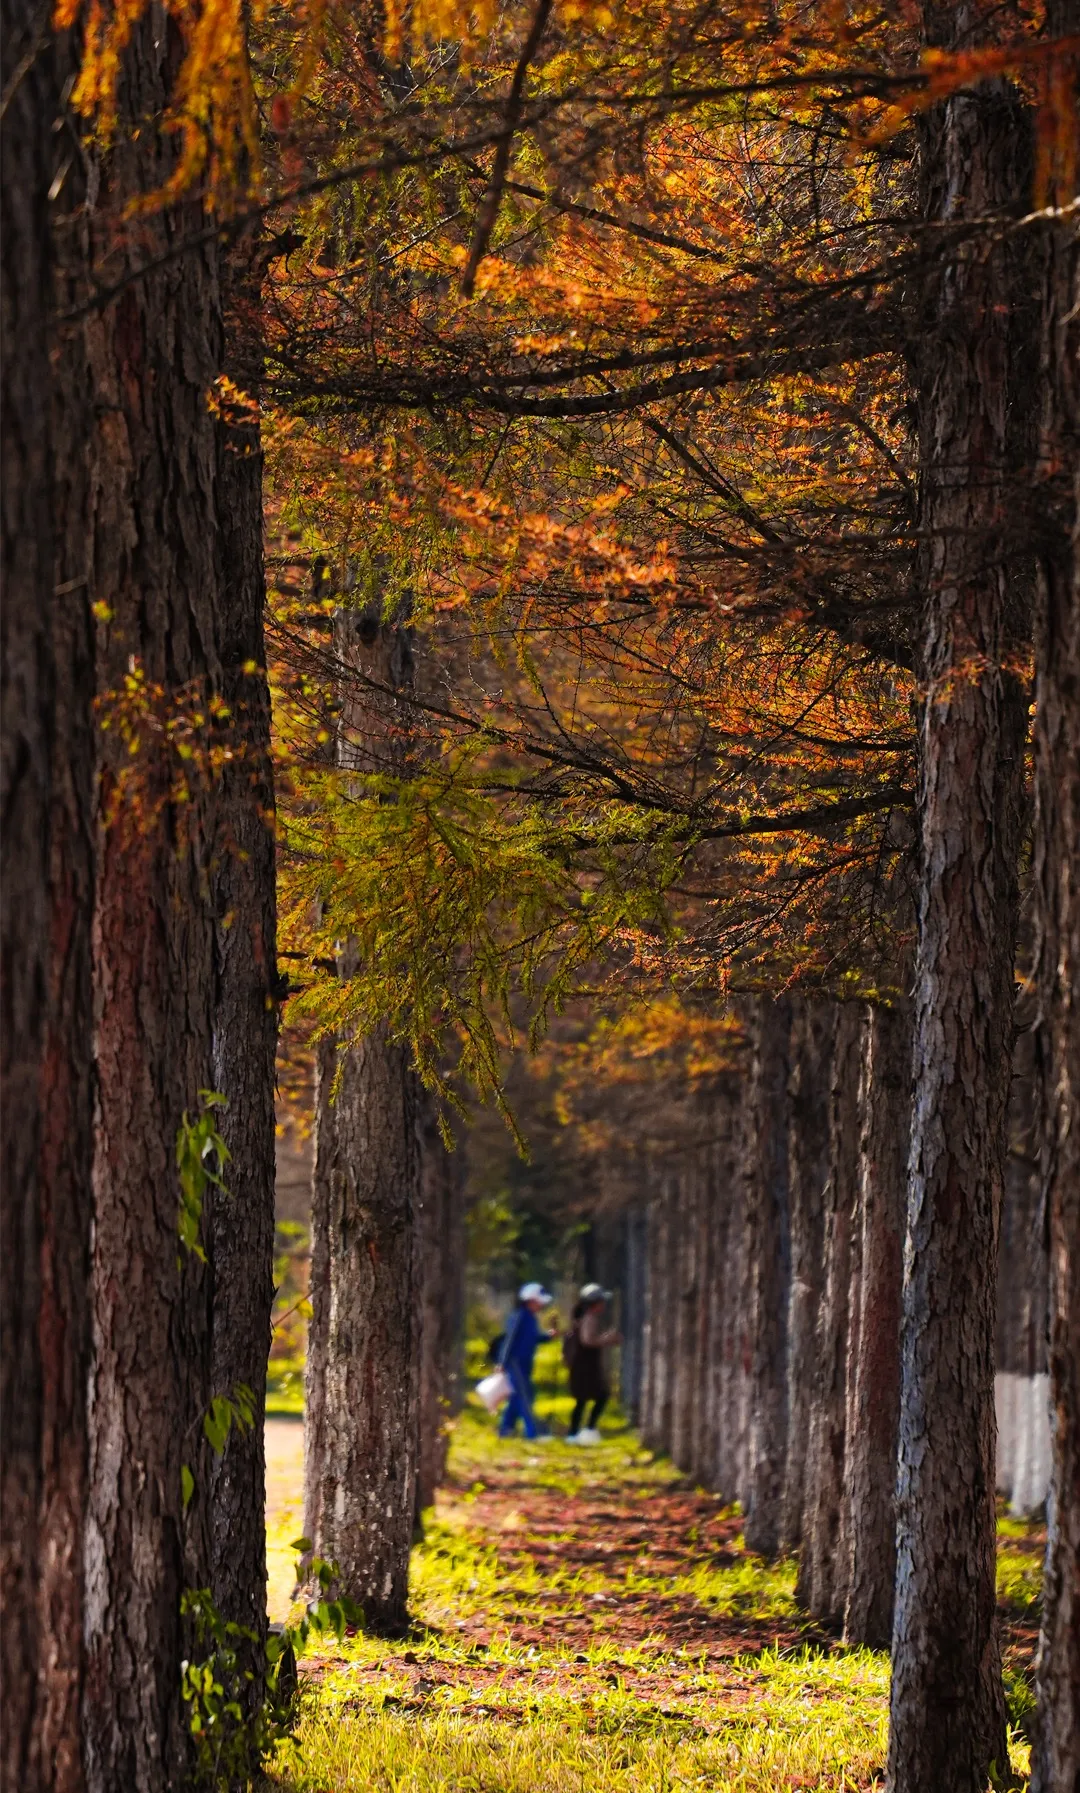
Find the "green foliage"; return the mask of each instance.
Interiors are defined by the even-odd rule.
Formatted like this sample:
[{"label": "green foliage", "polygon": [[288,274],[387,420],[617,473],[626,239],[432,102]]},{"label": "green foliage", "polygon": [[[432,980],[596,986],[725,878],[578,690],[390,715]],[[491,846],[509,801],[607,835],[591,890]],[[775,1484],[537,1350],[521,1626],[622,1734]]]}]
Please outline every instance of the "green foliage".
[{"label": "green foliage", "polygon": [[204,1434],[215,1454],[220,1456],[224,1449],[230,1431],[234,1424],[241,1433],[251,1430],[255,1422],[255,1395],[247,1384],[236,1384],[231,1396],[220,1395],[215,1396],[203,1419]]},{"label": "green foliage", "polygon": [[[502,1105],[501,1051],[516,1035],[511,996],[520,990],[532,1015],[533,1040],[585,979],[631,931],[667,932],[663,892],[677,874],[682,854],[664,824],[610,804],[599,819],[589,804],[589,859],[594,876],[573,863],[572,832],[586,825],[586,813],[552,822],[528,804],[518,812],[487,794],[473,757],[464,751],[409,780],[314,772],[304,782],[304,811],[287,819],[281,931],[283,943],[311,963],[310,981],[291,999],[289,1014],[345,1039],[364,1035],[382,1021],[410,1044],[423,1080],[455,1100],[443,1074],[447,1056],[481,1096]],[[340,940],[355,942],[348,969],[336,962]]]},{"label": "green foliage", "polygon": [[185,1109],[177,1135],[175,1153],[181,1191],[178,1215],[178,1231],[182,1245],[202,1262],[206,1263],[206,1255],[199,1238],[206,1190],[211,1185],[228,1194],[222,1173],[231,1156],[215,1124],[215,1109],[226,1107],[226,1098],[217,1091],[199,1090],[200,1109],[195,1119]]},{"label": "green foliage", "polygon": [[195,1589],[184,1593],[181,1612],[191,1625],[198,1658],[182,1664],[182,1697],[188,1709],[188,1723],[194,1746],[193,1780],[199,1788],[222,1789],[249,1782],[253,1762],[279,1736],[275,1713],[271,1711],[272,1690],[268,1681],[266,1704],[252,1717],[247,1708],[255,1671],[253,1665],[259,1640],[254,1631],[222,1618],[208,1589]]},{"label": "green foliage", "polygon": [[[193,1780],[197,1787],[219,1793],[249,1785],[259,1763],[291,1733],[299,1708],[294,1672],[295,1660],[313,1637],[342,1639],[347,1628],[362,1624],[362,1610],[348,1598],[327,1596],[338,1574],[335,1564],[305,1555],[296,1566],[319,1586],[319,1594],[297,1624],[271,1631],[263,1647],[255,1631],[221,1617],[209,1589],[187,1590],[182,1599],[182,1613],[191,1626],[198,1657],[182,1664],[182,1697],[187,1707],[194,1748]],[[310,1552],[309,1540],[299,1538],[293,1546],[299,1552]],[[261,1698],[254,1702],[252,1690],[258,1678]]]}]

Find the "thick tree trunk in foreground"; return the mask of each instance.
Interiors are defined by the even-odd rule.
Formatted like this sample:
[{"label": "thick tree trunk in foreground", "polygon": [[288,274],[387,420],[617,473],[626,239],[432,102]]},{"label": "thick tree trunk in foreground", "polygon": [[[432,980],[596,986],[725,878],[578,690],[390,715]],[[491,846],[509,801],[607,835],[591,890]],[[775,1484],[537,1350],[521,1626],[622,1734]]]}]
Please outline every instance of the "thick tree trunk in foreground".
[{"label": "thick tree trunk in foreground", "polygon": [[419,1171],[416,1082],[405,1047],[389,1043],[381,1030],[342,1052],[328,1176],[326,1264],[329,1300],[325,1321],[325,1376],[320,1423],[322,1435],[318,1462],[308,1456],[319,1481],[307,1489],[308,1535],[317,1554],[337,1565],[339,1590],[362,1605],[367,1627],[389,1634],[403,1629],[407,1616],[408,1570],[416,1501],[421,1305],[417,1218]]},{"label": "thick tree trunk in foreground", "polygon": [[780,1544],[787,1429],[787,1331],[790,1278],[790,1225],[788,1159],[789,1057],[791,1025],[791,1001],[764,999],[757,1005],[753,1105],[755,1130],[752,1199],[753,1292],[752,1297],[753,1348],[746,1537],[747,1547],[768,1557],[776,1554]]},{"label": "thick tree trunk in foreground", "polygon": [[[183,1591],[208,1585],[210,1467],[200,1428],[210,1394],[210,1278],[178,1236],[177,1133],[213,1079],[214,927],[207,895],[216,843],[206,704],[219,676],[216,662],[218,433],[206,396],[221,366],[222,332],[215,250],[205,247],[138,281],[82,328],[95,390],[95,431],[88,447],[93,484],[92,526],[87,546],[91,597],[99,602],[100,792],[98,882],[94,925],[97,1092],[93,1300],[95,1356],[90,1404],[90,1488],[86,1556],[86,1763],[94,1793],[179,1787],[186,1776],[188,1714],[180,1699],[181,1661],[200,1651],[179,1613]],[[160,187],[174,165],[174,148],[148,124],[132,135],[131,121],[156,117],[165,99],[169,31],[150,19],[137,27],[126,55],[121,130],[102,168],[100,223],[92,221],[105,282],[203,220],[198,203],[142,220],[136,242],[118,231],[118,217],[135,197]],[[175,756],[164,727],[188,718],[195,757]],[[191,779],[191,800],[176,800],[176,780]],[[184,1506],[183,1467],[194,1477],[194,1496]],[[139,750],[128,752],[128,725]]]},{"label": "thick tree trunk in foreground", "polygon": [[799,1603],[827,1625],[841,1624],[846,1596],[845,1472],[848,1410],[848,1377],[852,1297],[857,1295],[858,1257],[854,1238],[858,1191],[859,1125],[859,1084],[865,1011],[860,1004],[840,1004],[833,1045],[829,1117],[830,1176],[825,1196],[823,1294],[818,1323],[816,1384],[808,1447],[802,1546],[797,1591]]},{"label": "thick tree trunk in foreground", "polygon": [[420,1241],[422,1325],[419,1400],[419,1434],[416,1502],[418,1514],[431,1506],[445,1473],[449,1436],[449,1421],[460,1407],[463,1366],[465,1273],[465,1157],[461,1145],[448,1152],[440,1134],[434,1100],[427,1091],[419,1087],[420,1199],[419,1230]]},{"label": "thick tree trunk in foreground", "polygon": [[[51,361],[47,322],[67,284],[55,275],[48,195],[64,145],[55,129],[63,73],[50,46],[36,56],[12,89],[2,129],[2,510],[2,805],[5,859],[0,916],[0,1121],[3,1133],[0,1196],[0,1358],[3,1449],[0,1459],[0,1676],[4,1690],[0,1777],[5,1787],[79,1793],[83,1783],[80,1736],[83,1638],[83,1546],[85,1510],[92,1139],[90,924],[92,909],[92,648],[85,574],[86,472],[76,454],[92,424],[82,356],[62,346]],[[2,13],[3,88],[43,27],[40,13],[22,0],[5,0]]]},{"label": "thick tree trunk in foreground", "polygon": [[858,1205],[860,1253],[858,1352],[853,1364],[847,1447],[848,1566],[844,1637],[850,1642],[886,1648],[891,1638],[896,1555],[895,1476],[900,1389],[900,1323],[908,1145],[911,1105],[911,1027],[907,1010],[872,1007],[864,1039]]},{"label": "thick tree trunk in foreground", "polygon": [[790,1089],[791,1281],[788,1321],[788,1406],[789,1420],[780,1544],[784,1550],[795,1550],[801,1542],[811,1416],[816,1391],[817,1331],[823,1291],[824,1202],[829,1176],[829,1097],[836,1004],[822,1000],[802,999],[794,1007]]},{"label": "thick tree trunk in foreground", "polygon": [[[241,416],[224,420],[219,428],[217,512],[222,565],[216,619],[222,694],[232,714],[229,729],[237,756],[223,768],[216,797],[217,833],[212,890],[215,920],[216,978],[213,1054],[213,1087],[227,1099],[219,1126],[232,1158],[226,1172],[228,1197],[216,1192],[210,1206],[210,1255],[213,1283],[212,1395],[230,1397],[242,1386],[254,1397],[255,1424],[245,1432],[234,1425],[212,1470],[211,1589],[220,1614],[265,1637],[266,1595],[264,1412],[273,1289],[275,1142],[274,1094],[277,1011],[274,804],[270,749],[270,703],[265,669],[262,462],[257,419]],[[247,332],[240,316],[231,321],[227,351],[232,372],[246,385],[248,369],[236,339]],[[256,1672],[247,1697],[253,1709],[261,1696],[263,1651],[256,1647],[248,1665]],[[235,307],[258,300],[240,285],[241,263],[235,256],[231,286]]]},{"label": "thick tree trunk in foreground", "polygon": [[[991,1761],[1005,1771],[1007,1743],[995,1611],[994,1317],[998,1219],[1006,1146],[1006,1107],[1012,1046],[1014,950],[1027,698],[1018,664],[1025,626],[1023,570],[1009,568],[1005,533],[1018,498],[1009,470],[1022,483],[1025,468],[1010,435],[1009,379],[1011,286],[1007,243],[1001,238],[945,248],[917,332],[921,473],[920,570],[926,605],[924,672],[927,689],[921,727],[921,884],[913,1050],[915,1081],[907,1218],[898,1469],[898,1550],[888,1780],[892,1793],[922,1793],[929,1786],[984,1793]],[[922,129],[924,215],[940,224],[1028,204],[1029,132],[1018,99],[1000,84],[988,83],[936,106]],[[930,38],[952,48],[964,15],[951,11],[932,21]]]},{"label": "thick tree trunk in foreground", "polygon": [[[1036,881],[1039,927],[1039,1049],[1044,1068],[1047,1107],[1044,1170],[1050,1238],[1050,1343],[1052,1484],[1042,1626],[1037,1673],[1037,1733],[1033,1758],[1032,1793],[1080,1788],[1080,251],[1074,214],[1047,228],[1042,358],[1046,401],[1039,454],[1051,519],[1042,558],[1037,663],[1036,777],[1037,781]],[[1080,32],[1080,8],[1072,0],[1050,15],[1053,29]]]}]

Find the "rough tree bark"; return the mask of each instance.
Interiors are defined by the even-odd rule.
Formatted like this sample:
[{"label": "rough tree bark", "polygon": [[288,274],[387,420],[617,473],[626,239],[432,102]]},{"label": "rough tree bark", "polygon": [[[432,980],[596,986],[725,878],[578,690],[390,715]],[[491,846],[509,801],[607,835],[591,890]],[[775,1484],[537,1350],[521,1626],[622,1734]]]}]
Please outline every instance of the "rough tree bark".
[{"label": "rough tree bark", "polygon": [[[215,612],[221,693],[232,715],[228,725],[236,757],[224,766],[215,798],[216,838],[212,890],[215,923],[214,1088],[227,1099],[219,1127],[231,1155],[226,1178],[229,1195],[215,1194],[210,1204],[209,1249],[213,1287],[211,1394],[228,1396],[242,1385],[254,1396],[255,1425],[245,1431],[234,1425],[211,1471],[211,1589],[220,1614],[256,1632],[261,1644],[248,1653],[250,1709],[261,1701],[266,1609],[264,1412],[273,1287],[277,1006],[274,799],[270,747],[270,709],[263,630],[265,587],[263,559],[262,458],[257,417],[240,412],[222,419],[218,435],[217,501],[220,577]],[[226,369],[246,392],[258,391],[259,357],[250,322],[258,303],[260,263],[244,245],[228,259]]]},{"label": "rough tree bark", "polygon": [[[180,1254],[175,1146],[182,1119],[213,1081],[214,929],[208,894],[215,840],[213,783],[207,756],[207,700],[218,684],[215,613],[220,594],[217,524],[218,432],[206,396],[222,365],[222,324],[216,248],[209,244],[142,277],[80,327],[95,393],[94,429],[84,446],[93,488],[86,548],[89,595],[97,602],[100,766],[98,873],[94,926],[97,1099],[94,1165],[93,1368],[89,1407],[90,1453],[85,1596],[86,1673],[85,1742],[88,1784],[104,1793],[123,1785],[145,1793],[182,1783],[187,1771],[188,1717],[180,1699],[181,1661],[199,1647],[180,1617],[182,1593],[209,1584],[209,1462],[200,1427],[210,1393],[210,1279],[193,1253]],[[135,30],[125,57],[120,131],[103,162],[96,206],[85,219],[97,275],[106,285],[202,221],[198,200],[142,218],[136,240],[119,223],[132,200],[160,188],[175,165],[176,144],[156,128],[176,50],[175,26],[148,17]],[[164,726],[185,718],[192,732],[194,758],[175,757]],[[181,1473],[187,1465],[196,1491],[185,1507]],[[191,780],[190,800],[175,790],[182,776]]]},{"label": "rough tree bark", "polygon": [[697,1402],[698,1363],[696,1345],[700,1303],[699,1224],[701,1190],[698,1153],[691,1148],[673,1179],[673,1206],[677,1237],[674,1300],[674,1334],[672,1350],[672,1409],[670,1451],[675,1466],[688,1473],[693,1465],[695,1417]]},{"label": "rough tree bark", "polygon": [[461,1395],[465,1284],[465,1155],[460,1143],[449,1152],[441,1137],[434,1100],[425,1089],[418,1089],[420,1169],[420,1207],[419,1224],[422,1288],[422,1311],[417,1488],[416,1502],[418,1515],[431,1506],[445,1473],[449,1436],[449,1420],[459,1407]]},{"label": "rough tree bark", "polygon": [[421,1310],[416,1208],[419,1167],[416,1084],[405,1047],[391,1043],[379,1030],[341,1053],[328,1179],[327,1248],[329,1287],[318,1487],[308,1489],[309,1537],[317,1554],[337,1565],[339,1589],[361,1605],[368,1628],[392,1635],[407,1622],[408,1567],[415,1515]]},{"label": "rough tree bark", "polygon": [[1046,1371],[1047,1304],[1049,1281],[1039,1157],[1041,1109],[1035,1027],[1019,1030],[1014,1050],[1009,1105],[1009,1149],[1006,1167],[1000,1231],[1000,1272],[998,1280],[995,1361],[997,1370],[1025,1379]]},{"label": "rough tree bark", "polygon": [[810,1419],[816,1387],[817,1324],[822,1302],[824,1215],[824,1195],[829,1176],[829,1096],[836,1004],[820,999],[800,999],[793,1007],[790,1102],[791,1274],[788,1323],[787,1394],[789,1421],[780,1540],[781,1549],[793,1552],[801,1542]]},{"label": "rough tree bark", "polygon": [[790,1285],[790,1224],[788,1162],[788,1098],[791,1002],[783,999],[763,999],[756,1005],[753,1108],[756,1133],[752,1190],[751,1232],[753,1257],[752,1313],[753,1347],[746,1538],[747,1547],[766,1556],[774,1556],[780,1543],[787,1430],[787,1325]]},{"label": "rough tree bark", "polygon": [[5,864],[0,903],[0,1177],[0,1359],[3,1449],[0,1459],[0,1672],[4,1693],[0,1778],[5,1786],[80,1793],[86,1401],[90,1354],[89,1279],[92,1139],[90,921],[92,910],[93,657],[85,562],[86,473],[77,451],[91,428],[89,388],[79,344],[49,344],[49,318],[74,290],[86,291],[78,243],[57,269],[48,193],[67,146],[54,128],[65,70],[49,45],[14,77],[44,26],[41,12],[20,0],[4,0],[1,58],[6,102],[0,156],[4,242],[2,273],[2,460],[0,464],[2,783]]},{"label": "rough tree bark", "polygon": [[[362,1605],[370,1629],[398,1633],[407,1623],[408,1566],[416,1511],[421,1335],[421,1259],[417,1227],[420,1202],[418,1083],[406,1049],[381,1030],[339,1049],[331,1125],[321,1112],[313,1222],[313,1305],[323,1364],[322,1388],[316,1390],[310,1369],[307,1384],[319,1413],[319,1439],[306,1458],[305,1531],[318,1555],[338,1565],[340,1590]],[[362,675],[353,685],[344,677],[345,706],[338,746],[339,765],[357,773],[400,769],[409,744],[408,712],[397,696],[412,684],[414,662],[410,631],[403,624],[387,622],[375,606],[357,610],[341,607],[334,627],[340,660]],[[341,975],[348,976],[351,945],[341,955]],[[327,1198],[320,1200],[319,1177],[327,1175]],[[325,1218],[325,1254],[317,1229]]]},{"label": "rough tree bark", "polygon": [[[696,1325],[692,1346],[695,1370],[695,1393],[689,1467],[696,1480],[707,1486],[711,1483],[716,1457],[714,1387],[713,1368],[717,1358],[718,1305],[716,1301],[718,1209],[717,1171],[719,1156],[719,1141],[706,1139],[696,1153],[699,1188],[696,1268],[698,1287]],[[718,1098],[714,1093],[710,1108],[714,1115],[718,1108]],[[703,1124],[708,1127],[710,1115],[703,1115]]]},{"label": "rough tree bark", "polygon": [[[1080,1787],[1080,370],[1080,247],[1074,213],[1050,224],[1046,230],[1042,340],[1044,405],[1039,456],[1049,518],[1041,553],[1037,655],[1036,782],[1036,880],[1038,923],[1039,1050],[1044,1069],[1046,1112],[1043,1172],[1049,1222],[1052,1480],[1042,1628],[1037,1669],[1037,1725],[1032,1778],[1033,1793]],[[1061,34],[1080,32],[1080,6],[1069,0],[1051,9],[1050,28]],[[1066,70],[1063,99],[1076,101],[1076,64]],[[1062,181],[1056,197],[1072,198]]]},{"label": "rough tree bark", "polygon": [[709,1273],[706,1293],[708,1306],[707,1417],[702,1474],[706,1485],[733,1501],[736,1479],[736,1454],[732,1432],[733,1386],[736,1376],[736,1294],[732,1279],[732,1260],[738,1251],[741,1217],[740,1104],[741,1080],[729,1076],[720,1083],[713,1103],[711,1120],[715,1138],[711,1151],[709,1199]]},{"label": "rough tree bark", "polygon": [[643,1440],[653,1451],[667,1451],[670,1441],[671,1403],[671,1353],[673,1282],[671,1271],[672,1239],[672,1209],[669,1172],[659,1173],[659,1187],[649,1209],[648,1233],[649,1243],[649,1266],[646,1334],[646,1355],[642,1429]]},{"label": "rough tree bark", "polygon": [[625,1215],[622,1328],[624,1339],[619,1359],[620,1382],[620,1400],[624,1411],[633,1425],[641,1425],[642,1368],[648,1251],[648,1211],[635,1205]]},{"label": "rough tree bark", "polygon": [[336,1047],[332,1038],[323,1038],[316,1046],[314,1090],[314,1127],[312,1165],[311,1244],[308,1292],[311,1311],[307,1331],[305,1370],[304,1478],[304,1534],[310,1541],[321,1531],[326,1405],[326,1356],[331,1293],[331,1249],[330,1230],[331,1168],[334,1158],[334,1108],[331,1101],[337,1061]]},{"label": "rough tree bark", "polygon": [[[915,1082],[907,1215],[898,1470],[898,1562],[893,1640],[888,1784],[892,1793],[917,1793],[934,1784],[958,1793],[983,1793],[991,1762],[1007,1764],[1005,1716],[995,1619],[994,1310],[998,1218],[1005,1154],[1027,697],[1021,670],[1028,598],[1023,567],[1011,566],[1007,528],[1015,499],[1011,478],[1024,475],[1009,413],[1010,316],[1014,297],[1008,239],[950,242],[939,227],[1029,204],[1030,131],[1018,97],[1002,83],[985,82],[934,107],[920,128],[923,215],[938,227],[938,261],[914,335],[920,456],[919,576],[925,603],[920,789],[921,877],[913,1052]],[[927,13],[928,41],[945,48],[972,47],[963,9]]]},{"label": "rough tree bark", "polygon": [[1046,1504],[1050,1477],[1050,1422],[1047,1352],[1049,1284],[1046,1213],[1040,1163],[1043,1113],[1036,1055],[1035,1012],[1026,1026],[1020,1024],[1020,1011],[1029,1007],[1025,994],[1018,1002],[1018,1025],[1008,1109],[1009,1146],[1002,1197],[996,1318],[995,1391],[998,1431],[996,1457],[996,1491],[1007,1496],[1012,1513],[1029,1516]]},{"label": "rough tree bark", "polygon": [[865,1011],[860,1004],[846,1003],[839,1006],[831,1058],[832,1075],[829,1099],[829,1179],[825,1193],[823,1291],[816,1342],[816,1379],[807,1455],[802,1546],[796,1596],[805,1609],[830,1626],[842,1623],[846,1596],[845,1519],[845,1479],[851,1303],[857,1268],[854,1234],[858,1194],[859,1124],[859,1079]]},{"label": "rough tree bark", "polygon": [[866,1026],[860,1096],[861,1124],[858,1183],[860,1254],[858,1353],[848,1369],[851,1386],[847,1448],[848,1563],[844,1630],[848,1642],[883,1648],[891,1640],[896,1557],[895,1486],[896,1444],[900,1391],[900,1322],[907,1162],[911,1104],[911,1029],[908,1009],[873,1006]]},{"label": "rough tree bark", "polygon": [[729,1167],[722,1292],[723,1315],[720,1345],[722,1384],[718,1400],[716,1488],[726,1501],[746,1501],[748,1497],[748,1452],[750,1396],[753,1361],[752,1304],[753,1266],[752,1225],[755,1178],[755,1118],[750,1077],[745,1075],[738,1080],[732,1104]]}]

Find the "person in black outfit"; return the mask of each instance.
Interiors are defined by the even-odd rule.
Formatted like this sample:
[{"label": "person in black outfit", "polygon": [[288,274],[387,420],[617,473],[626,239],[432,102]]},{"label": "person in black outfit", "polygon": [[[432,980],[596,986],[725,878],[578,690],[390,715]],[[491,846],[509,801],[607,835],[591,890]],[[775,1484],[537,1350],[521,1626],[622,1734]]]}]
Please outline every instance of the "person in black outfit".
[{"label": "person in black outfit", "polygon": [[[604,1309],[611,1295],[594,1282],[583,1286],[571,1317],[571,1329],[565,1342],[564,1353],[569,1368],[571,1392],[575,1401],[568,1442],[591,1444],[600,1442],[599,1421],[610,1394],[603,1354],[606,1347],[622,1342],[616,1330],[603,1328]],[[581,1426],[586,1407],[591,1403],[592,1410],[588,1427]]]}]

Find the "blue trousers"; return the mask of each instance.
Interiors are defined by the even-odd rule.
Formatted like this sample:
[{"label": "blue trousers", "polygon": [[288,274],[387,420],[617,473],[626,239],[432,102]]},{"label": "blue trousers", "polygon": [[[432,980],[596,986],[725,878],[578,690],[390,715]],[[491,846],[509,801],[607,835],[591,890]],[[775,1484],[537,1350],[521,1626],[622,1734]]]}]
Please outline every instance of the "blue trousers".
[{"label": "blue trousers", "polygon": [[531,1378],[519,1363],[511,1359],[503,1366],[514,1390],[503,1410],[499,1426],[499,1435],[506,1438],[514,1434],[519,1419],[524,1422],[525,1436],[531,1440],[540,1434],[533,1411],[533,1390]]}]

